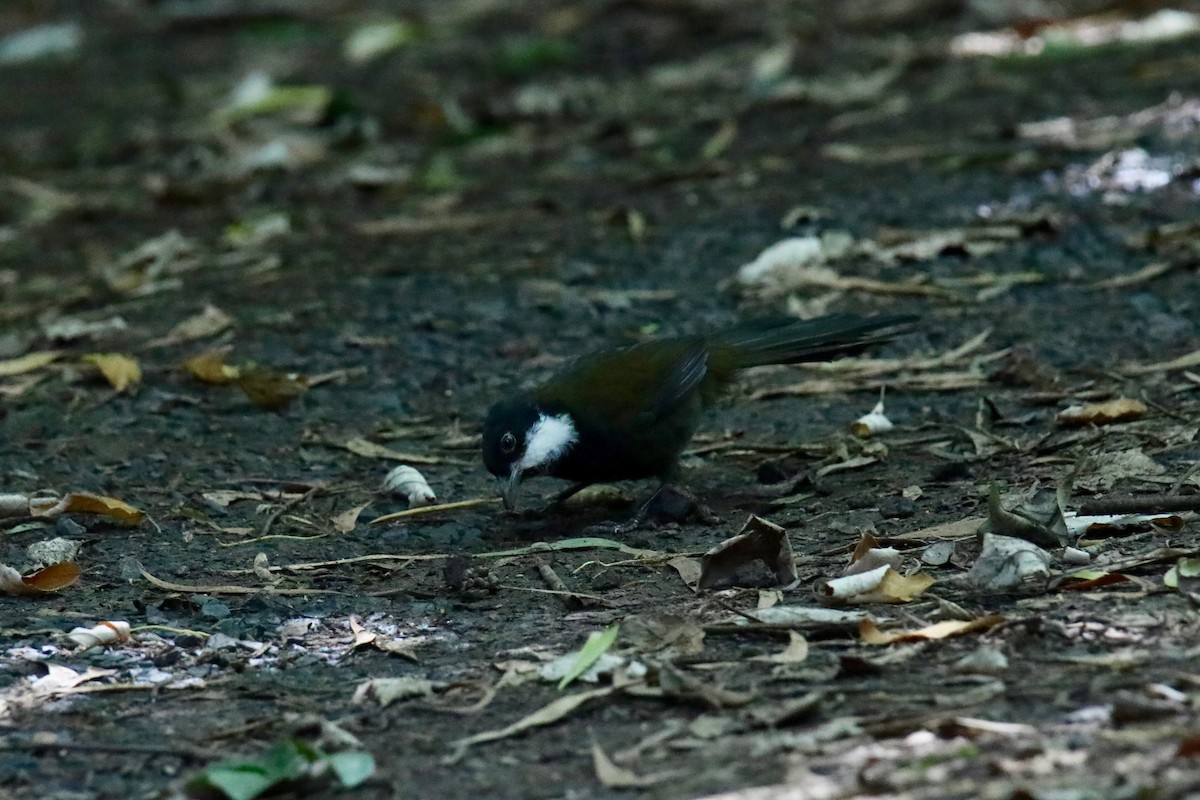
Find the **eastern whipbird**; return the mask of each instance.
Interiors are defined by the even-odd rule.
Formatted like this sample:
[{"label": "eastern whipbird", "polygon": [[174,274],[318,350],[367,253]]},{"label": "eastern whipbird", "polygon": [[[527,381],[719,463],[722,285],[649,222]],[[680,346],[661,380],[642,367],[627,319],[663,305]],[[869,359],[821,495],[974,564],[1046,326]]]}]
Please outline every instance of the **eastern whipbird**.
[{"label": "eastern whipbird", "polygon": [[[807,320],[771,318],[746,322],[713,334],[664,338],[588,354],[572,362],[536,388],[492,405],[484,423],[481,454],[488,470],[499,479],[504,505],[511,510],[520,482],[533,476],[547,476],[576,482],[557,497],[558,502],[591,484],[657,477],[663,486],[673,478],[679,457],[699,425],[703,410],[710,406],[740,370],[755,366],[827,360],[859,352],[870,345],[887,341],[912,323],[916,318],[896,315],[869,317],[842,314]],[[650,504],[648,500],[634,521],[641,522]]]}]

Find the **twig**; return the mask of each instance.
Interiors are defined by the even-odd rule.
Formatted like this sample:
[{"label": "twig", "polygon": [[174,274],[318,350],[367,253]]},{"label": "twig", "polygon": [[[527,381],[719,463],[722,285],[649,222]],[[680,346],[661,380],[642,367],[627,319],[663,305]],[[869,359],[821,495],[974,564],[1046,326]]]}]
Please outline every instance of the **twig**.
[{"label": "twig", "polygon": [[398,519],[446,511],[492,504],[499,502],[499,498],[476,498],[468,500],[411,508],[378,517],[368,523],[370,525],[380,524]]},{"label": "twig", "polygon": [[299,497],[293,498],[287,501],[270,513],[264,524],[259,538],[266,537],[269,533],[271,528],[275,521],[285,512],[313,497],[326,486],[322,483],[318,483],[313,485]]},{"label": "twig", "polygon": [[583,606],[581,599],[575,595],[553,568],[545,559],[538,557],[536,561],[536,566],[541,577],[551,590],[561,597],[564,605],[570,610],[576,610]]},{"label": "twig", "polygon": [[251,587],[228,585],[196,585],[175,583],[162,580],[141,568],[140,572],[143,577],[154,586],[171,591],[175,591],[208,594],[224,594],[247,595],[264,594],[286,596],[304,596],[314,594],[341,594],[334,590],[329,590],[309,588],[285,589],[266,587]]},{"label": "twig", "polygon": [[1200,511],[1200,494],[1182,495],[1174,493],[1165,495],[1159,494],[1117,495],[1089,501],[1082,504],[1078,513],[1083,516],[1135,513],[1167,513],[1189,511]]},{"label": "twig", "polygon": [[178,747],[166,747],[150,745],[127,745],[86,742],[57,741],[51,742],[21,741],[8,741],[0,743],[0,751],[31,751],[35,752],[59,750],[66,751],[158,756],[174,756],[195,761],[207,761],[218,757],[218,755],[207,751]]}]

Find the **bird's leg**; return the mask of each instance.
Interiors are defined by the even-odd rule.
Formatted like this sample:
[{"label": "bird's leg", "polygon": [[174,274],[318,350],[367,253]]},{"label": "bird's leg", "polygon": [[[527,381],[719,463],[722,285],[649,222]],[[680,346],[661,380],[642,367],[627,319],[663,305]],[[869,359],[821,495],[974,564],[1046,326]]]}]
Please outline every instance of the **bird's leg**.
[{"label": "bird's leg", "polygon": [[589,526],[584,531],[596,534],[621,535],[633,532],[642,527],[649,517],[654,504],[659,498],[669,483],[664,479],[647,500],[642,504],[631,518],[621,523],[605,523]]},{"label": "bird's leg", "polygon": [[561,507],[565,501],[593,483],[589,482],[577,482],[557,494],[550,502],[549,507],[554,508]]}]

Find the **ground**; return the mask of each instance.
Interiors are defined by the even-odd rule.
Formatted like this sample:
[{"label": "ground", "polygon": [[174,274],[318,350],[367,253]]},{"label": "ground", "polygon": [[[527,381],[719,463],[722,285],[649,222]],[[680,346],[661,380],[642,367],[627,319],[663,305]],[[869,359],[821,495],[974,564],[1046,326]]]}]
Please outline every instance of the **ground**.
[{"label": "ground", "polygon": [[[35,2],[0,9],[5,34],[57,23],[58,51],[31,59],[0,43],[0,525],[0,562],[24,574],[0,605],[0,794],[14,798],[168,798],[208,767],[296,740],[374,757],[375,772],[352,789],[325,777],[275,788],[303,796],[551,798],[652,797],[1190,797],[1200,790],[1192,517],[1198,481],[1196,222],[1200,113],[1196,18],[1149,3],[751,2],[607,0],[567,3],[163,2]],[[706,330],[756,315],[915,313],[918,325],[855,363],[751,370],[707,418],[681,465],[682,482],[717,519],[661,518],[615,542],[593,527],[626,518],[654,487],[647,481],[550,510],[551,480],[527,483],[519,511],[504,512],[478,456],[479,423],[489,404],[589,349]],[[752,514],[783,528],[797,580],[783,590],[770,570],[747,567],[697,593],[700,555],[737,533]],[[895,548],[894,573],[933,585],[838,603],[825,586],[873,542]],[[1066,528],[1052,498],[1039,524],[1014,523],[987,502],[993,487],[1009,510],[1065,483],[1065,511],[1165,512],[1157,521]],[[538,670],[616,623],[617,672],[560,686]],[[409,504],[379,486],[399,462],[420,469],[445,508],[371,524]],[[26,547],[58,536],[81,544],[78,580],[53,581]],[[1051,536],[1028,560],[1009,554],[989,580],[982,519],[997,533]],[[883,390],[890,430],[861,439],[848,431]],[[127,621],[131,635],[85,650],[64,633]],[[943,623],[955,636],[873,637],[870,623],[887,635]],[[346,49],[371,24],[380,52]],[[797,609],[829,610],[830,618],[784,616]]]}]

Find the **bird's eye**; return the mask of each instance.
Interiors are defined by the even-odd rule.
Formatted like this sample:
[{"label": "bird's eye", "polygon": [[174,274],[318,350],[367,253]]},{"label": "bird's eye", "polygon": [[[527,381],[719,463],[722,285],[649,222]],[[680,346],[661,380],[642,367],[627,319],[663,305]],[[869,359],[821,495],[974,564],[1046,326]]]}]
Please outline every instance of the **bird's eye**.
[{"label": "bird's eye", "polygon": [[501,450],[507,454],[512,453],[516,446],[516,440],[512,433],[504,433],[500,441]]}]

